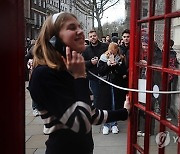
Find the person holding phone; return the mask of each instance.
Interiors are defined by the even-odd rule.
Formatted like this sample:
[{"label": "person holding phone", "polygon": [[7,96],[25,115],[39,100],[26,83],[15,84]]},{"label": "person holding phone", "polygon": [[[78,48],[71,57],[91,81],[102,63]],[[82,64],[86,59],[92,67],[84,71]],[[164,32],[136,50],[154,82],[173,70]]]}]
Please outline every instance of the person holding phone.
[{"label": "person holding phone", "polygon": [[[106,122],[110,122],[118,120],[125,120],[128,118],[128,114],[130,107],[129,99],[127,98],[123,109],[114,111],[99,110],[92,105],[89,96],[89,89],[88,80],[86,79],[85,62],[81,54],[81,53],[85,48],[85,40],[83,31],[81,28],[80,23],[74,15],[70,13],[61,12],[48,17],[43,25],[33,50],[34,56],[33,67],[34,67],[29,85],[29,90],[32,98],[38,105],[39,113],[44,123],[44,128],[43,133],[50,136],[46,142],[46,154],[70,154],[74,153],[81,154],[92,154],[94,145],[92,135],[92,124],[97,125]],[[55,48],[57,43],[65,46],[65,51],[66,55],[62,56],[62,51],[64,47]]]},{"label": "person holding phone", "polygon": [[[107,81],[119,86],[122,86],[123,80],[123,76],[127,73],[126,70],[127,70],[125,64],[123,57],[120,53],[119,48],[117,43],[111,42],[109,45],[108,49],[105,53],[101,55],[98,65],[98,69],[99,75],[100,76]],[[97,102],[97,107],[101,109],[112,110],[118,109],[122,109],[124,105],[124,99],[126,96],[123,90],[118,89],[113,87],[106,83],[102,82],[100,82],[100,86],[101,92],[98,97]],[[113,122],[111,123],[105,123],[103,127],[102,132],[104,135],[108,135],[111,130],[113,134],[117,134],[119,131],[118,127],[117,122]]]}]

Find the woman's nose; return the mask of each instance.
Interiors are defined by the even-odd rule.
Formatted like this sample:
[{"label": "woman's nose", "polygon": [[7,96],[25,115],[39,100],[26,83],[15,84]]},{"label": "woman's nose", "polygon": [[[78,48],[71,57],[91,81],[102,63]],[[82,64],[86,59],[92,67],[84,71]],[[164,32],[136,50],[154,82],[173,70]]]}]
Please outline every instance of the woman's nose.
[{"label": "woman's nose", "polygon": [[77,33],[79,34],[83,33],[83,30],[80,28],[78,28]]}]

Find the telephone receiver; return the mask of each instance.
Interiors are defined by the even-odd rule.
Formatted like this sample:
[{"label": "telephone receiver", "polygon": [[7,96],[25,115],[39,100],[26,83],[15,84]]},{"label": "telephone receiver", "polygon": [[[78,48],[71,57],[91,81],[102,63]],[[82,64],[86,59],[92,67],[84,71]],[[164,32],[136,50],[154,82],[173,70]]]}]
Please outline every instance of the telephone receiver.
[{"label": "telephone receiver", "polygon": [[66,58],[66,46],[58,37],[54,36],[48,41],[51,43],[51,44],[55,49],[56,50],[65,58]]}]

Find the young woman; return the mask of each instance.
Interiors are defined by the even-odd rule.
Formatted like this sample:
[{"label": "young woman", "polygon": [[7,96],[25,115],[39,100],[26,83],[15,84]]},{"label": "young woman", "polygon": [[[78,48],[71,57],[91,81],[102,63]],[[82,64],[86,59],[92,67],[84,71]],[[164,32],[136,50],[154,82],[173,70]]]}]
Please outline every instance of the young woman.
[{"label": "young woman", "polygon": [[[85,63],[81,53],[85,48],[84,35],[80,25],[80,23],[74,15],[69,13],[62,12],[48,17],[44,23],[34,48],[34,68],[29,85],[29,89],[33,100],[38,103],[38,109],[41,117],[44,122],[44,133],[50,135],[46,143],[46,154],[70,154],[74,153],[81,154],[93,154],[92,124],[100,124],[104,122],[110,122],[116,120],[126,120],[128,117],[128,112],[130,108],[129,101],[127,100],[123,109],[111,112],[109,111],[98,110],[92,106],[89,96],[88,80],[86,78],[85,67]],[[65,45],[66,55],[63,52]]]},{"label": "young woman", "polygon": [[[104,79],[116,85],[121,86],[122,86],[123,80],[123,79],[126,75],[127,74],[123,56],[120,53],[119,48],[117,43],[112,42],[111,44],[110,42],[108,49],[105,53],[101,55],[98,65],[98,71],[100,76]],[[123,108],[125,99],[126,97],[124,91],[121,90],[113,87],[103,82],[100,82],[100,86],[101,92],[98,97],[97,106],[100,109],[110,110],[121,109]],[[104,135],[108,135],[111,130],[113,132],[111,133],[117,134],[119,132],[117,124],[117,122],[112,122],[114,123],[105,123],[103,128],[102,132]]]}]

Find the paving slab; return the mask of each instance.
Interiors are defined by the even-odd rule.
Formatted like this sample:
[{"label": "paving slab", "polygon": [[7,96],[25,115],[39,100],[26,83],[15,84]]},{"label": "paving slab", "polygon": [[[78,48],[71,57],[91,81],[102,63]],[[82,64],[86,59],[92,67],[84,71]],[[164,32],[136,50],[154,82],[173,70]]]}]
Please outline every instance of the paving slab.
[{"label": "paving slab", "polygon": [[26,148],[30,148],[28,149],[33,148],[34,149],[45,148],[45,141],[47,140],[48,136],[46,135],[33,135],[33,137],[32,135],[30,139],[29,137],[29,139],[26,143]]},{"label": "paving slab", "polygon": [[45,150],[47,150],[45,148],[41,149],[40,148],[36,150],[34,154],[45,154]]},{"label": "paving slab", "polygon": [[42,124],[36,125],[34,125],[30,124],[26,126],[26,135],[30,136],[33,135],[37,135],[41,134],[42,136],[43,132],[43,125]]},{"label": "paving slab", "polygon": [[[34,154],[37,149],[32,149],[26,148],[26,149],[25,153],[28,154]],[[42,152],[41,154],[43,154]]]}]

